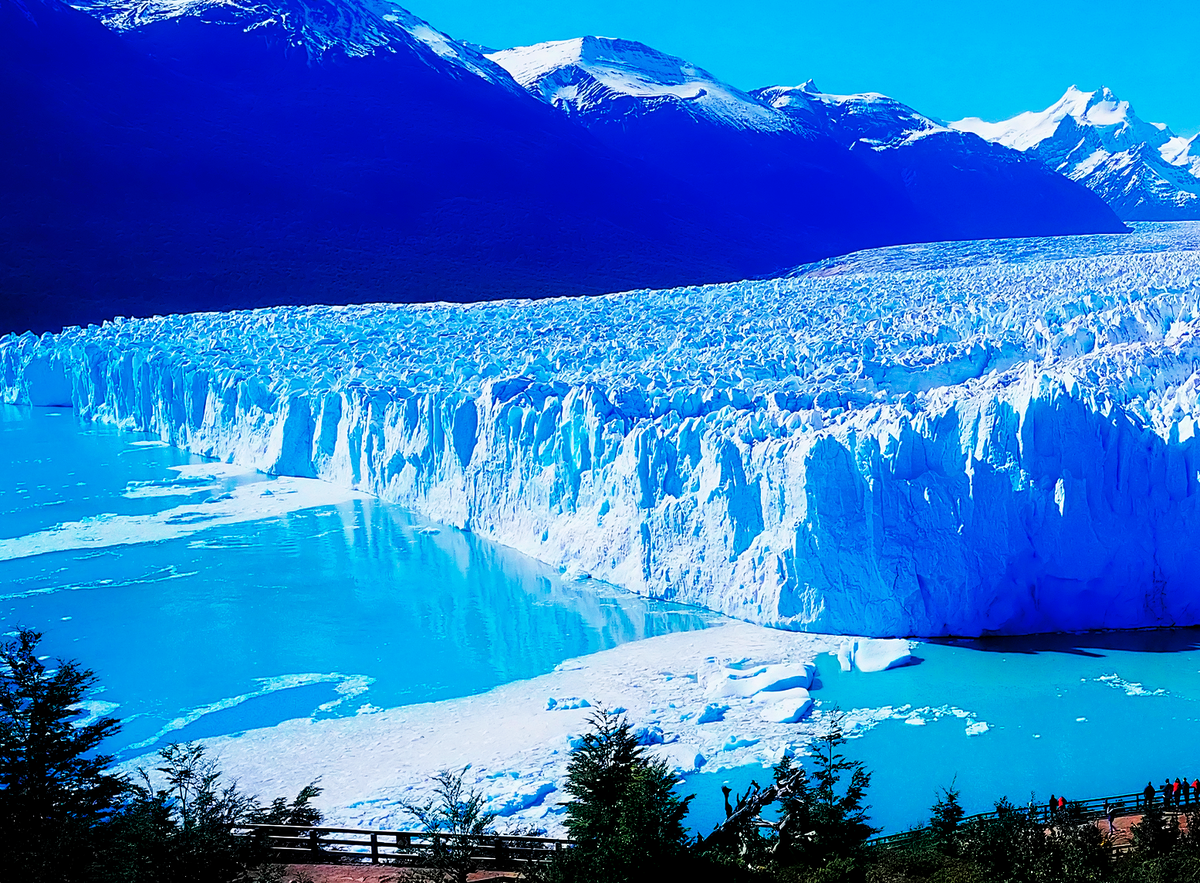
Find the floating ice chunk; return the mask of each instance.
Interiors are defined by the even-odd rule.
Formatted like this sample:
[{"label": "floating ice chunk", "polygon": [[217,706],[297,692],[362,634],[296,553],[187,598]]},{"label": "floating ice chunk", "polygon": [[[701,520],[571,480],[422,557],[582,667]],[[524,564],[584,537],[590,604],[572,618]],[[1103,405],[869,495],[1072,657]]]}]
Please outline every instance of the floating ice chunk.
[{"label": "floating ice chunk", "polygon": [[729,736],[720,749],[724,752],[728,752],[751,746],[758,744],[760,740],[756,738],[745,738],[735,734]]},{"label": "floating ice chunk", "polygon": [[862,672],[877,672],[910,664],[913,660],[910,641],[899,639],[846,638],[835,652],[842,672],[848,672],[855,668]]},{"label": "floating ice chunk", "polygon": [[1167,695],[1167,691],[1161,688],[1150,690],[1140,683],[1126,680],[1115,673],[1098,677],[1096,681],[1124,691],[1128,696],[1158,696]]},{"label": "floating ice chunk", "polygon": [[769,694],[761,698],[770,698],[774,700],[760,712],[760,717],[765,721],[779,723],[797,723],[809,714],[813,706],[813,702],[807,690],[802,688],[795,688],[779,694],[778,698]]},{"label": "floating ice chunk", "polygon": [[556,784],[546,782],[531,782],[526,787],[517,789],[513,792],[493,797],[488,803],[487,809],[500,817],[507,817],[541,804],[546,796],[557,790]]},{"label": "floating ice chunk", "polygon": [[863,672],[877,672],[910,664],[913,660],[910,642],[902,639],[859,639],[855,649],[853,662],[856,668]]},{"label": "floating ice chunk", "polygon": [[664,734],[660,726],[653,725],[650,725],[638,728],[634,731],[634,736],[638,743],[645,746],[660,745],[670,741]]},{"label": "floating ice chunk", "polygon": [[836,654],[841,672],[847,672],[852,671],[854,643],[848,640],[837,649]]},{"label": "floating ice chunk", "polygon": [[728,705],[709,703],[700,714],[696,721],[697,725],[723,721],[725,714],[729,709]]},{"label": "floating ice chunk", "polygon": [[988,723],[981,721],[972,721],[966,726],[965,730],[966,736],[972,736],[981,735],[987,732],[990,728]]},{"label": "floating ice chunk", "polygon": [[739,676],[727,669],[710,680],[706,689],[706,697],[711,698],[748,698],[758,693],[778,691],[801,687],[806,688],[810,686],[816,669],[810,664],[777,664],[762,667],[749,676]]},{"label": "floating ice chunk", "polygon": [[72,722],[73,726],[78,727],[87,726],[96,722],[101,718],[109,715],[118,708],[120,704],[99,700],[85,700],[71,706],[71,709],[82,715],[80,719]]},{"label": "floating ice chunk", "polygon": [[547,699],[546,708],[547,711],[558,710],[572,710],[592,707],[590,702],[587,699],[575,697],[565,697],[559,698],[551,697]]},{"label": "floating ice chunk", "polygon": [[904,719],[904,724],[915,726],[924,726],[928,723],[924,718],[917,715],[912,715]]},{"label": "floating ice chunk", "polygon": [[706,764],[707,760],[703,753],[694,745],[680,742],[675,742],[670,744],[654,746],[653,751],[655,756],[660,757],[681,774],[688,774],[697,771]]}]

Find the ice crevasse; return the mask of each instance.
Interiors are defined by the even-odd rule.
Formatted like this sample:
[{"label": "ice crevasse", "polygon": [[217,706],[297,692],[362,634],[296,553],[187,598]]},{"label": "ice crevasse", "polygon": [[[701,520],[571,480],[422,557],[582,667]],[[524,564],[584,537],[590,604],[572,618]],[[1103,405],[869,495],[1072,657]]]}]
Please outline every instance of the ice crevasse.
[{"label": "ice crevasse", "polygon": [[467,305],[299,307],[117,321],[40,337],[30,334],[0,339],[0,380],[6,402],[74,407],[81,416],[148,431],[191,451],[276,473],[319,478],[362,490],[524,551],[576,575],[590,575],[647,595],[700,605],[743,619],[793,629],[880,636],[1005,633],[1200,622],[1200,454],[1197,441],[1200,277],[1197,225],[1180,225],[1144,238],[1097,237],[1022,243],[1018,258],[997,260],[994,247],[938,265],[936,247],[896,270],[877,260],[863,273],[824,266],[779,279],[588,298]]}]

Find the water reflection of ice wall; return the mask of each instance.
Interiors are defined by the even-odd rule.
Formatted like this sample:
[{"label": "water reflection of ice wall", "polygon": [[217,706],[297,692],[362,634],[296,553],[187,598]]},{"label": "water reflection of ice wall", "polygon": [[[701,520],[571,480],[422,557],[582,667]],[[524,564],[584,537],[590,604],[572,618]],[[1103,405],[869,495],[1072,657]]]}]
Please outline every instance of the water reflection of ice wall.
[{"label": "water reflection of ice wall", "polygon": [[[46,631],[50,651],[78,658],[97,671],[118,716],[127,721],[121,744],[148,746],[161,739],[194,738],[274,723],[287,717],[353,713],[364,706],[386,707],[458,696],[547,671],[562,660],[659,633],[702,626],[705,620],[693,610],[647,601],[605,586],[584,586],[563,580],[553,569],[471,535],[434,527],[392,506],[364,498],[196,530],[158,541],[80,548],[0,559],[0,608],[8,625],[27,624]],[[171,467],[196,459],[166,447],[132,447],[130,435],[104,428],[82,429],[68,412],[6,408],[0,416],[0,544],[36,531],[69,537],[73,526],[103,519],[164,516],[185,500],[217,499],[232,491],[279,491],[280,481],[244,474],[201,485],[182,483],[175,496],[126,496],[129,485],[154,481],[170,489]]]}]

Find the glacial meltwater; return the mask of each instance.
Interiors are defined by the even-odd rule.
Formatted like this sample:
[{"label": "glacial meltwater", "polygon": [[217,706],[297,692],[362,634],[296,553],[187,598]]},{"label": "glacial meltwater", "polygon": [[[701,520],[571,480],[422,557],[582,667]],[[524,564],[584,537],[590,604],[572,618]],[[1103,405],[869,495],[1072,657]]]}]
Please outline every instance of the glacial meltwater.
[{"label": "glacial meltwater", "polygon": [[[1031,799],[1044,804],[1051,794],[1080,799],[1140,791],[1148,780],[1200,775],[1200,757],[1195,750],[1200,717],[1200,628],[1028,636],[921,643],[915,651],[921,663],[880,673],[842,672],[833,656],[817,657],[819,688],[812,691],[826,709],[835,704],[846,714],[849,738],[843,750],[847,758],[864,761],[873,774],[869,796],[872,823],[890,833],[925,823],[941,788],[957,787],[967,813],[988,811],[1001,795],[1024,807]],[[689,776],[688,790],[697,793],[692,820],[699,828],[723,816],[721,783],[743,790],[752,779],[764,784],[770,779],[759,766]]]},{"label": "glacial meltwater", "polygon": [[644,599],[597,583],[569,582],[548,566],[460,531],[433,526],[369,497],[296,509],[272,502],[282,514],[245,520],[233,504],[296,495],[295,481],[236,470],[210,478],[203,461],[139,434],[79,423],[69,410],[0,406],[0,606],[7,631],[21,624],[44,631],[47,654],[77,659],[96,672],[102,691],[96,710],[122,719],[124,726],[112,749],[121,756],[146,753],[165,744],[268,726],[293,717],[340,715],[461,696],[549,671],[562,660],[667,632],[702,628],[712,618],[703,611]]},{"label": "glacial meltwater", "polygon": [[[46,632],[45,652],[77,659],[96,671],[101,687],[93,712],[117,715],[125,725],[110,749],[124,759],[146,754],[169,742],[236,733],[293,718],[351,716],[377,709],[462,696],[548,672],[563,660],[652,636],[708,626],[716,618],[698,610],[644,600],[598,583],[568,581],[555,570],[469,534],[427,523],[394,506],[314,482],[266,476],[201,460],[139,434],[79,423],[69,410],[0,407],[0,608],[7,631],[24,624]],[[1192,749],[1200,715],[1200,631],[1183,629],[922,643],[915,666],[871,674],[841,672],[834,657],[820,656],[814,697],[824,711],[836,705],[846,712],[851,739],[844,750],[875,772],[869,796],[874,824],[892,832],[923,821],[941,786],[956,786],[969,812],[981,811],[1002,794],[1019,803],[1061,793],[1071,799],[1138,790],[1150,778],[1200,775]],[[767,776],[758,766],[692,774],[683,787],[696,795],[690,822],[706,831],[722,814],[721,783],[738,788]]]}]

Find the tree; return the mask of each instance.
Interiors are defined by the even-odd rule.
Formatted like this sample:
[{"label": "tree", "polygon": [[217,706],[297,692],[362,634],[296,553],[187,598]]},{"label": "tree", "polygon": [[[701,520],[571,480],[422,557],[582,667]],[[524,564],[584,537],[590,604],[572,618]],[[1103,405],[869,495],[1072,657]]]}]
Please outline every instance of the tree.
[{"label": "tree", "polygon": [[868,824],[865,797],[872,776],[861,761],[850,761],[839,751],[846,741],[842,727],[844,715],[835,711],[822,735],[818,737],[810,775],[811,785],[781,799],[781,818],[777,832],[776,859],[782,862],[794,862],[817,868],[835,860],[851,860],[860,854],[867,839],[878,830]]},{"label": "tree", "polygon": [[952,781],[950,786],[942,789],[939,797],[931,809],[930,830],[932,836],[934,848],[946,855],[956,855],[958,851],[958,828],[966,813],[959,802],[959,792]]},{"label": "tree", "polygon": [[433,838],[422,857],[435,879],[441,881],[448,874],[458,883],[465,883],[469,874],[479,868],[473,843],[466,839],[494,833],[493,826],[496,814],[486,811],[483,796],[475,790],[467,791],[464,786],[465,769],[455,772],[444,770],[434,776],[434,798],[423,804],[403,803],[402,807],[417,819],[423,832]]},{"label": "tree", "polygon": [[36,653],[43,634],[32,629],[19,627],[14,638],[0,645],[0,846],[13,879],[55,880],[66,877],[88,860],[94,827],[111,813],[127,786],[123,778],[105,772],[113,758],[96,752],[103,741],[118,732],[121,724],[109,716],[86,722],[84,705],[97,681],[93,672],[72,661],[57,659],[49,670]]},{"label": "tree", "polygon": [[96,878],[131,883],[156,883],[165,879],[177,883],[226,883],[246,879],[249,872],[271,861],[268,844],[260,838],[238,834],[237,829],[251,824],[318,825],[321,815],[309,802],[321,793],[315,782],[305,787],[291,803],[278,799],[266,807],[241,791],[236,782],[223,784],[221,771],[199,743],[175,744],[161,750],[157,778],[145,769],[139,771],[141,781],[130,788],[130,796],[108,824]]},{"label": "tree", "polygon": [[653,758],[638,741],[623,715],[600,709],[589,720],[592,731],[584,735],[570,757],[564,789],[573,798],[567,803],[565,827],[576,844],[554,872],[562,880],[619,882],[658,879],[686,854],[688,836],[683,824],[692,796],[682,797],[675,793],[676,773],[662,760]]},{"label": "tree", "polygon": [[1180,831],[1178,814],[1174,812],[1166,813],[1160,804],[1148,801],[1141,820],[1131,828],[1130,834],[1134,851],[1143,859],[1150,859],[1162,857],[1172,851],[1180,841]]},{"label": "tree", "polygon": [[[800,794],[807,788],[807,775],[802,767],[795,765],[791,755],[785,755],[773,770],[772,782],[764,789],[754,780],[744,793],[736,797],[736,802],[733,806],[728,802],[733,790],[724,785],[726,817],[709,835],[699,838],[692,849],[700,855],[711,854],[735,859],[743,865],[764,859],[769,849],[778,845],[782,839],[779,835],[781,824],[764,817],[764,811],[778,802]],[[776,836],[770,842],[761,833],[764,828],[775,830]]]}]

